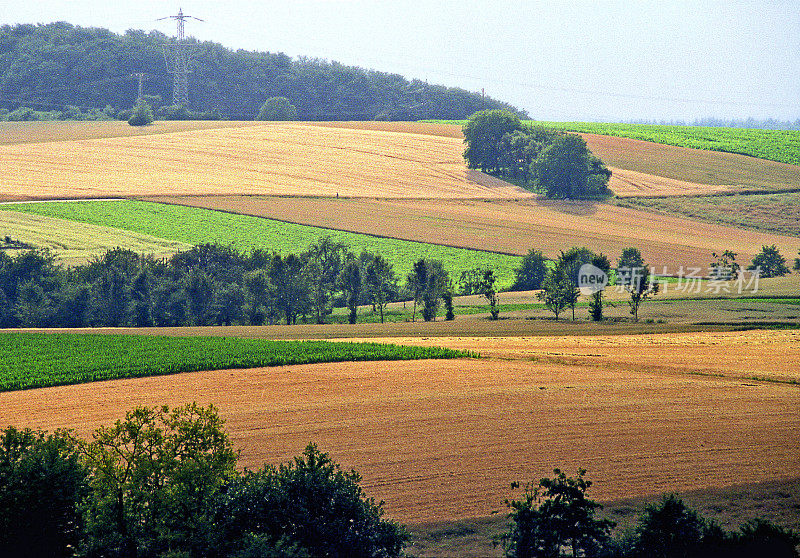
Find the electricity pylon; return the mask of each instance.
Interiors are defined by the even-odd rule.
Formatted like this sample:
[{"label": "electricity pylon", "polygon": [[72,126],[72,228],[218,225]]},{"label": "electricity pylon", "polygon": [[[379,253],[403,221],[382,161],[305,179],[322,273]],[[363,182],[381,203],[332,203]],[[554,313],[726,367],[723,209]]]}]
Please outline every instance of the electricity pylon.
[{"label": "electricity pylon", "polygon": [[177,34],[175,42],[165,46],[164,54],[168,72],[173,74],[174,78],[173,87],[173,105],[188,106],[188,74],[192,72],[189,68],[189,58],[187,50],[187,44],[185,40],[185,21],[188,19],[194,19],[202,22],[203,20],[192,16],[184,15],[180,8],[178,15],[159,18],[159,20],[172,19],[177,20]]}]

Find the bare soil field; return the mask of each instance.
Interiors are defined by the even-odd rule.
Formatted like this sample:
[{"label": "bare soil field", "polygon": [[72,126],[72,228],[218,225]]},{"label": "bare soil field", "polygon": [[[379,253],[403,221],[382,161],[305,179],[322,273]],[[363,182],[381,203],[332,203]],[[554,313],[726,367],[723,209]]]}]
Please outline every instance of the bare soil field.
[{"label": "bare soil field", "polygon": [[257,125],[122,137],[43,142],[0,146],[0,155],[5,163],[0,169],[0,181],[4,186],[3,199],[83,198],[144,195],[233,194],[263,194],[305,196],[356,196],[458,198],[515,198],[532,194],[500,180],[466,168],[461,155],[463,149],[459,139],[416,134],[329,128],[296,124],[261,124]]},{"label": "bare soil field", "polygon": [[271,218],[289,222],[381,236],[519,255],[525,255],[532,247],[552,258],[572,246],[585,246],[606,254],[615,262],[624,248],[639,246],[646,261],[677,273],[679,266],[698,266],[707,271],[712,252],[720,253],[732,247],[739,255],[740,261],[748,261],[766,245],[775,244],[783,254],[796,254],[800,249],[800,238],[742,229],[628,208],[591,202],[532,199],[504,200],[350,199],[238,196],[153,196],[140,199],[207,208]]},{"label": "bare soil field", "polygon": [[[572,471],[585,466],[595,484],[594,497],[602,500],[796,477],[800,439],[800,386],[743,379],[730,372],[732,360],[746,354],[757,369],[766,372],[784,349],[786,363],[798,361],[797,339],[788,333],[753,332],[673,336],[513,339],[438,339],[441,343],[466,346],[497,356],[476,360],[355,363],[193,373],[0,394],[0,423],[50,429],[69,426],[85,437],[98,425],[112,422],[133,406],[194,402],[217,404],[235,444],[242,449],[242,465],[252,467],[283,461],[299,453],[308,441],[315,441],[345,467],[360,471],[367,494],[386,501],[389,515],[407,523],[486,516],[503,510],[510,481],[537,479],[557,467]],[[798,375],[785,363],[778,372]],[[702,366],[705,374],[715,375],[692,375],[693,369]]]}]

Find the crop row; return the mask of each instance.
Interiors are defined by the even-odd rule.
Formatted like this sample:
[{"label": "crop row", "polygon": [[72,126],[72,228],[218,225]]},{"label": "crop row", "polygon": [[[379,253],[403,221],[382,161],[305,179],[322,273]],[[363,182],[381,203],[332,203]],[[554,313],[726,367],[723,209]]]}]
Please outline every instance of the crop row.
[{"label": "crop row", "polygon": [[332,362],[458,358],[473,355],[455,350],[432,347],[410,347],[386,344],[313,341],[278,341],[217,337],[172,337],[125,335],[19,333],[2,333],[0,339],[0,391],[8,391],[125,378],[142,377],[205,370],[233,369]]},{"label": "crop row", "polygon": [[421,258],[441,260],[446,270],[457,280],[462,271],[479,267],[494,268],[500,289],[509,288],[514,279],[514,269],[519,266],[521,258],[516,256],[352,233],[289,223],[253,216],[232,214],[213,210],[130,200],[119,201],[56,202],[0,205],[0,209],[10,210],[99,225],[141,233],[155,237],[194,245],[208,243],[229,244],[241,251],[256,249],[272,250],[284,253],[298,253],[324,236],[331,236],[335,241],[344,243],[357,253],[364,250],[383,255],[394,267],[395,272],[402,280],[411,270],[413,263]]}]

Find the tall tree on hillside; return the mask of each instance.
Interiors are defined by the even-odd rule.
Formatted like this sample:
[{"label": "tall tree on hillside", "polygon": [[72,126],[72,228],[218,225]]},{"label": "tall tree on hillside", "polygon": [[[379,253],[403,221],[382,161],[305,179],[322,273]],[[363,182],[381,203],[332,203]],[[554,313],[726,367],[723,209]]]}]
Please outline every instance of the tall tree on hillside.
[{"label": "tall tree on hillside", "polygon": [[350,311],[349,320],[349,324],[355,324],[357,319],[357,312],[361,297],[363,285],[362,280],[361,269],[357,260],[351,260],[344,266],[339,279],[340,288],[345,294],[347,305]]},{"label": "tall tree on hillside", "polygon": [[332,312],[331,301],[338,287],[337,282],[348,256],[352,257],[345,244],[335,242],[329,235],[312,244],[303,254],[309,278],[311,300],[315,314],[316,322],[320,324],[324,323],[325,317]]},{"label": "tall tree on hillside", "polygon": [[384,312],[388,302],[397,294],[397,280],[392,267],[382,255],[375,255],[372,260],[367,265],[365,282],[368,295],[370,302],[379,310],[381,323],[384,323]]},{"label": "tall tree on hillside", "polygon": [[786,259],[780,253],[775,245],[767,246],[762,246],[762,251],[753,258],[752,263],[748,269],[754,270],[756,269],[760,271],[760,277],[765,278],[779,277],[788,274],[789,270],[786,264]]},{"label": "tall tree on hillside", "polygon": [[295,254],[290,254],[284,258],[279,254],[274,254],[268,270],[270,288],[269,293],[272,305],[284,316],[288,326],[296,323],[298,314],[307,311],[309,304],[309,291],[308,280],[302,261]]}]

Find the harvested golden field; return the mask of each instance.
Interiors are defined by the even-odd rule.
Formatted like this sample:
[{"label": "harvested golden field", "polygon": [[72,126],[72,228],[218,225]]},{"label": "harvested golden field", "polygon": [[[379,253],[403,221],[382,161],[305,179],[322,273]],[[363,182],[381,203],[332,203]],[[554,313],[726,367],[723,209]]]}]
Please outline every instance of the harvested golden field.
[{"label": "harvested golden field", "polygon": [[[708,368],[704,373],[729,374],[731,359],[745,350],[758,370],[766,369],[780,350],[789,350],[785,362],[798,360],[797,339],[767,331],[718,335],[572,338],[490,339],[481,338],[442,340],[442,344],[469,346],[497,356],[479,360],[360,363],[192,373],[164,377],[116,381],[0,394],[0,423],[42,428],[73,427],[84,437],[100,424],[108,424],[134,405],[179,404],[189,401],[217,404],[235,444],[242,448],[242,464],[251,467],[288,460],[313,439],[343,465],[360,471],[367,494],[386,501],[389,515],[404,522],[483,516],[502,509],[510,481],[537,479],[558,466],[570,472],[582,465],[596,484],[592,496],[604,500],[692,488],[717,487],[796,476],[800,443],[800,386],[691,374],[694,362]],[[667,363],[650,368],[642,364],[656,358],[656,347],[672,352]],[[684,367],[680,366],[680,353],[685,350]]]},{"label": "harvested golden field", "polygon": [[184,243],[119,229],[12,211],[3,211],[0,215],[0,234],[37,247],[49,248],[64,265],[76,265],[85,263],[93,258],[102,256],[107,250],[117,247],[124,247],[141,254],[152,254],[158,258],[168,257],[177,252],[190,249],[191,245]]},{"label": "harvested golden field", "polygon": [[[800,167],[736,154],[701,150],[671,146],[638,140],[592,134],[580,134],[586,141],[591,151],[602,159],[613,172],[610,186],[616,195],[624,197],[639,196],[669,196],[704,195],[721,192],[759,190],[788,190],[800,188]],[[446,137],[463,138],[460,126],[444,124],[427,124],[411,122],[339,122],[335,123],[314,123],[323,126],[350,127],[360,129],[402,131],[411,133],[430,134]]]},{"label": "harvested golden field", "polygon": [[186,197],[161,196],[142,199],[208,208],[339,230],[519,255],[524,255],[533,247],[551,258],[572,246],[585,246],[604,253],[615,261],[625,247],[638,246],[647,262],[677,274],[680,265],[702,267],[705,275],[713,252],[719,253],[732,247],[739,255],[739,261],[748,261],[766,245],[775,244],[783,254],[796,254],[800,249],[800,238],[698,222],[689,219],[593,202],[544,200],[531,198],[516,200],[347,199],[232,196]]},{"label": "harvested golden field", "polygon": [[0,157],[5,163],[0,169],[0,181],[4,186],[3,198],[9,199],[83,198],[144,195],[245,194],[308,196],[342,196],[464,198],[501,198],[531,196],[529,192],[479,172],[466,169],[461,154],[463,147],[458,139],[405,133],[326,128],[299,124],[261,124],[257,125],[124,137],[31,143],[0,146]]}]

